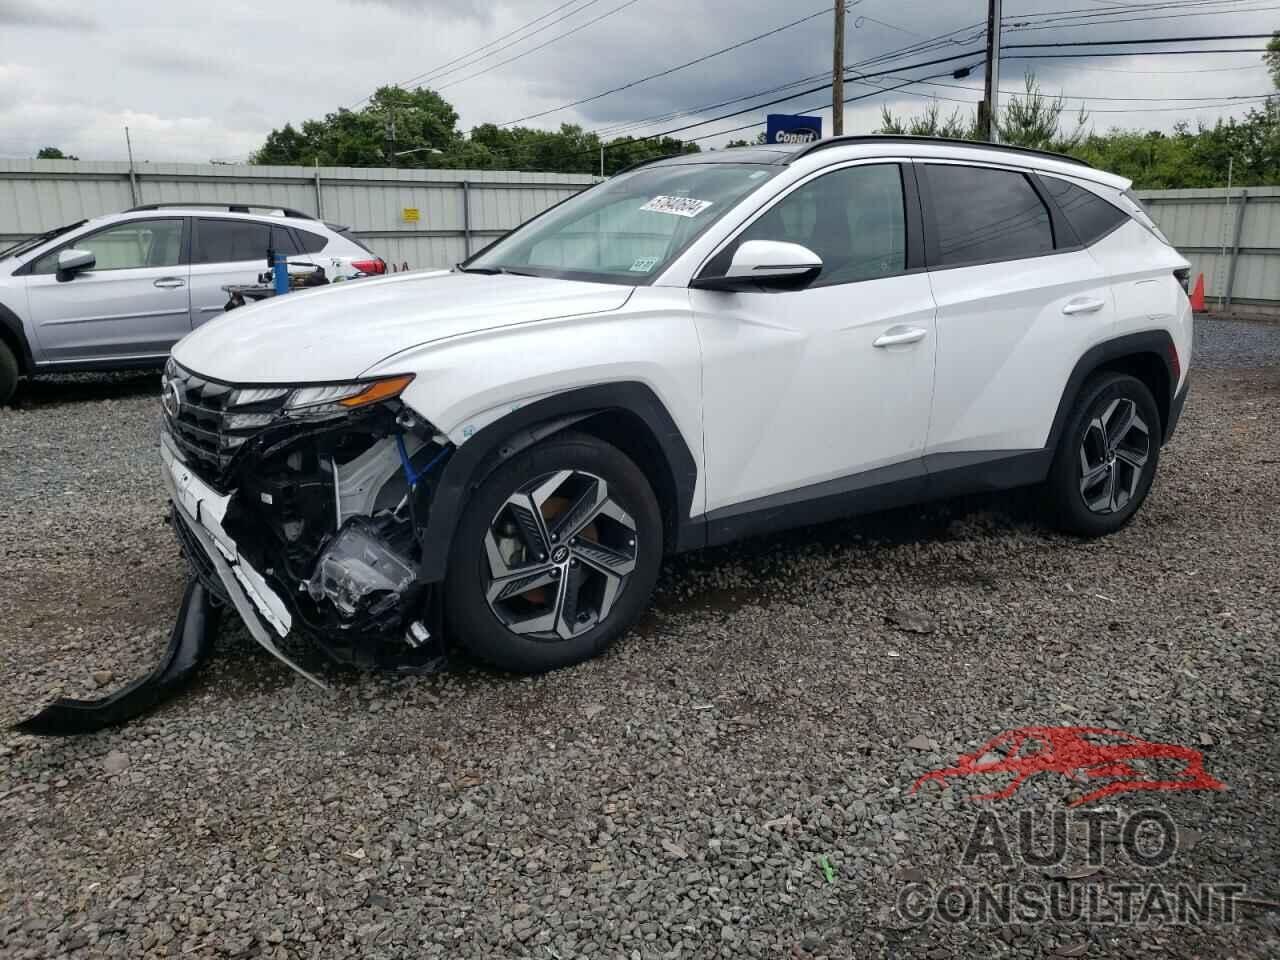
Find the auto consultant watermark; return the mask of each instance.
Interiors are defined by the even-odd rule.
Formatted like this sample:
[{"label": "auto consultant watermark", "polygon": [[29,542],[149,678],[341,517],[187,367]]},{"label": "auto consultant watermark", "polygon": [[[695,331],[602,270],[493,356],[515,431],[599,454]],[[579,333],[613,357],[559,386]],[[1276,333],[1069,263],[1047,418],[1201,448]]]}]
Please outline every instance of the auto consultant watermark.
[{"label": "auto consultant watermark", "polygon": [[[1089,727],[1023,727],[1003,732],[952,765],[919,776],[911,791],[995,780],[997,788],[970,794],[980,807],[957,866],[964,868],[994,867],[1018,881],[927,883],[920,871],[908,870],[895,902],[896,912],[908,923],[1040,924],[1045,923],[1200,925],[1234,922],[1241,906],[1260,902],[1247,897],[1244,883],[1228,882],[1166,884],[1158,881],[1159,871],[1192,845],[1166,810],[1150,807],[1125,812],[1113,807],[1081,809],[1106,797],[1143,791],[1224,790],[1227,786],[1205,771],[1202,752],[1179,745],[1149,741],[1119,730]],[[1013,797],[1029,777],[1047,773],[1064,779],[1078,795],[1046,813],[1027,809],[1003,814],[996,802]]]},{"label": "auto consultant watermark", "polygon": [[987,808],[979,812],[960,857],[960,867],[997,866],[1011,872],[1021,865],[1037,871],[1038,880],[974,884],[950,883],[937,886],[913,879],[900,888],[895,906],[900,917],[913,924],[930,922],[995,924],[1051,922],[1124,925],[1150,923],[1191,925],[1234,922],[1240,903],[1248,903],[1245,884],[1232,882],[1169,885],[1140,879],[1107,880],[1107,871],[1150,873],[1172,862],[1182,848],[1178,827],[1166,810],[1146,808],[1126,813],[1113,809],[1080,811],[1059,809],[1047,815],[1025,810],[1005,817]]}]

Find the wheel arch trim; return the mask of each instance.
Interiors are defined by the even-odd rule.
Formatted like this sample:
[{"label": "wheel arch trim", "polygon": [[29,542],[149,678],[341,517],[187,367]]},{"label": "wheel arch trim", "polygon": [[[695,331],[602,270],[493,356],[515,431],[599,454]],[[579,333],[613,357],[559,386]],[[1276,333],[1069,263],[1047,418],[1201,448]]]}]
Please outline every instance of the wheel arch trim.
[{"label": "wheel arch trim", "polygon": [[21,374],[30,374],[34,368],[34,358],[20,317],[11,309],[0,302],[0,340],[14,351]]},{"label": "wheel arch trim", "polygon": [[1086,380],[1097,371],[1117,361],[1149,355],[1155,357],[1163,366],[1168,384],[1168,396],[1155,396],[1157,407],[1162,413],[1161,442],[1170,434],[1170,414],[1178,384],[1170,357],[1170,350],[1174,348],[1174,340],[1167,330],[1155,329],[1125,335],[1096,344],[1084,353],[1074,366],[1064,389],[1045,444],[1047,449],[1056,450],[1070,413],[1075,405]]},{"label": "wheel arch trim", "polygon": [[[675,495],[675,536],[669,547],[675,550],[691,549],[705,544],[705,525],[701,517],[690,519],[698,467],[687,443],[663,403],[648,385],[631,380],[571,389],[531,403],[482,428],[458,448],[445,465],[431,495],[428,520],[420,538],[424,554],[419,577],[427,583],[443,580],[452,543],[464,506],[477,487],[501,465],[520,452],[558,432],[609,412],[621,412],[641,420],[664,459]],[[654,465],[638,464],[645,473]]]}]

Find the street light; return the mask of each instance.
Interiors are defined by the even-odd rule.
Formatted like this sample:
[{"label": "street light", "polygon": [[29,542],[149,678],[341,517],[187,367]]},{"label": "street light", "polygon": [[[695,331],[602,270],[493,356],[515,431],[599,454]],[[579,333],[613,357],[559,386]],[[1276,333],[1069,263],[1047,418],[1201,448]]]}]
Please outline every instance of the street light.
[{"label": "street light", "polygon": [[426,147],[422,147],[399,151],[393,153],[393,157],[399,157],[416,153],[430,153],[443,155],[444,151],[436,148]]}]

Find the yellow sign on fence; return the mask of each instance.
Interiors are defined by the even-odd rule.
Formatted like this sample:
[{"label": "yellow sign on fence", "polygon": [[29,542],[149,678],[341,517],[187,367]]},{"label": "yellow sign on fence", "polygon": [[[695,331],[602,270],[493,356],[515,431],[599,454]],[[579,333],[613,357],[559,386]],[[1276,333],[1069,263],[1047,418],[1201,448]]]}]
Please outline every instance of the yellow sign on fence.
[{"label": "yellow sign on fence", "polygon": [[404,222],[419,222],[420,218],[420,213],[418,208],[402,208],[402,218]]}]

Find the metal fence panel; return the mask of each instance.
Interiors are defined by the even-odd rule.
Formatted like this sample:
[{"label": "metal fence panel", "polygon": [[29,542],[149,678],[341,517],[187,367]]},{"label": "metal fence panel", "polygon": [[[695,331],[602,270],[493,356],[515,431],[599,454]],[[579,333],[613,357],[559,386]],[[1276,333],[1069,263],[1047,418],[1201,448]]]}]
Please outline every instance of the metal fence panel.
[{"label": "metal fence panel", "polygon": [[[0,245],[76,220],[124,210],[138,202],[237,201],[290,206],[351,228],[364,243],[390,263],[416,268],[447,267],[533,216],[601,178],[549,173],[373,168],[147,163],[135,165],[132,179],[128,162],[0,160]],[[1230,295],[1233,302],[1280,305],[1280,187],[1243,187],[1230,190],[1206,189],[1139,192],[1157,223],[1191,262],[1193,273],[1203,272],[1210,301]]]},{"label": "metal fence panel", "polygon": [[548,207],[600,180],[590,176],[506,171],[410,170],[375,168],[177,164],[139,164],[131,171],[128,162],[0,160],[0,245],[76,220],[121,211],[142,202],[243,202],[288,206],[353,229],[357,238],[396,267],[425,268],[450,266]]},{"label": "metal fence panel", "polygon": [[1241,187],[1224,189],[1198,189],[1138,192],[1155,220],[1177,248],[1191,263],[1192,275],[1204,274],[1206,296],[1212,308],[1218,301],[1280,307],[1280,187]]}]

